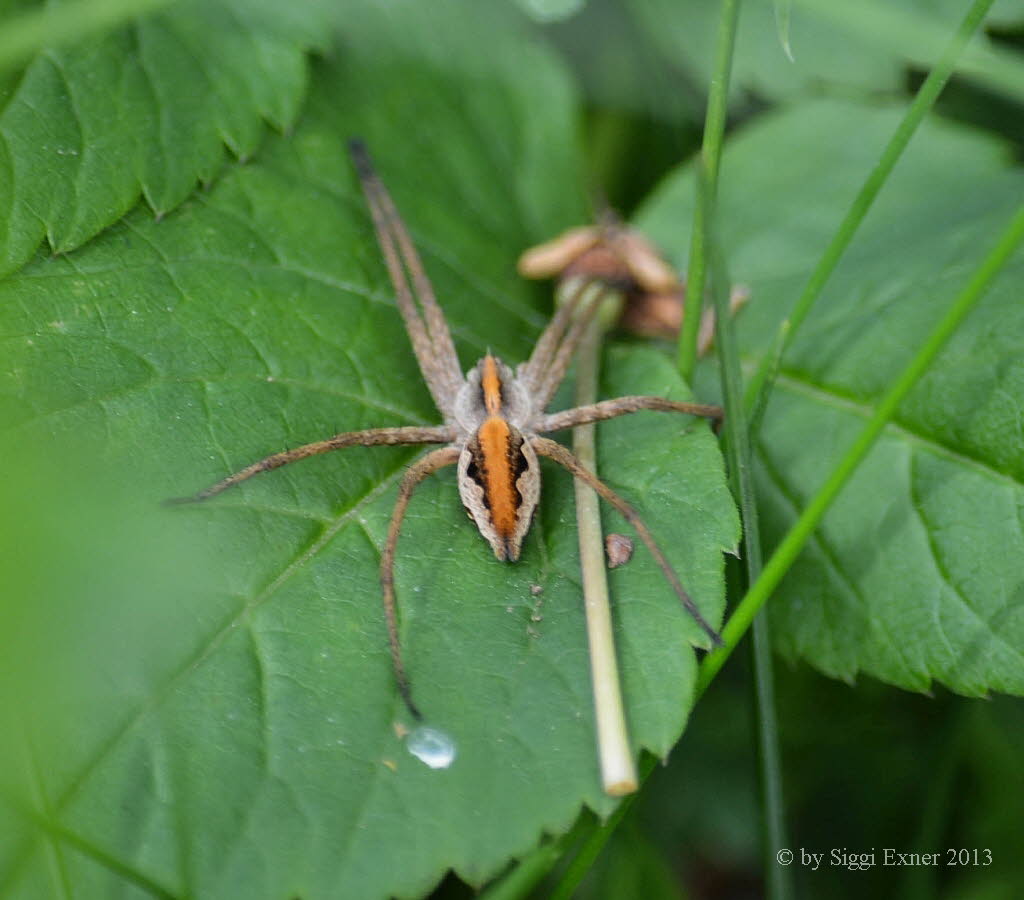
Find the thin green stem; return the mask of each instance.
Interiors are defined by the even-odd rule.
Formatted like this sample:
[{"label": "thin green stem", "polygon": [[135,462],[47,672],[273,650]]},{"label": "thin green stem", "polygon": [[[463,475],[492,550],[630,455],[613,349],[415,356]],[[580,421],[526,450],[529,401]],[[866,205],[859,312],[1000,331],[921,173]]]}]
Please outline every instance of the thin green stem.
[{"label": "thin green stem", "polygon": [[[947,714],[947,721],[927,768],[929,774],[926,793],[923,799],[918,828],[911,846],[917,848],[940,846],[954,808],[955,784],[963,762],[969,738],[972,702],[958,697]],[[938,895],[937,872],[933,866],[914,866],[906,868],[899,889],[899,895],[907,900],[928,900]]]},{"label": "thin green stem", "polygon": [[775,702],[774,674],[770,631],[766,615],[763,611],[754,618],[751,651],[756,721],[758,770],[762,817],[762,869],[768,900],[783,900],[793,896],[791,869],[778,864],[776,855],[778,850],[787,846],[779,728]]},{"label": "thin green stem", "polygon": [[[974,0],[968,12],[922,85],[875,166],[869,175],[811,275],[787,320],[783,324],[780,354],[784,353],[816,301],[873,203],[879,191],[889,176],[916,130],[937,99],[968,42],[980,25],[994,0]],[[765,405],[771,386],[769,376],[774,363],[773,354],[768,354],[761,361],[758,368],[748,384],[746,393],[747,409]]]},{"label": "thin green stem", "polygon": [[694,213],[686,291],[687,311],[679,337],[677,364],[680,373],[686,381],[690,381],[697,358],[697,340],[708,268],[707,249],[707,209],[704,202],[713,203],[717,192],[717,183],[727,112],[728,93],[740,4],[739,0],[722,0],[714,67],[711,79],[700,158],[700,164],[707,180],[707,188],[703,200],[699,194]]},{"label": "thin green stem", "polygon": [[881,399],[875,411],[854,443],[782,541],[723,629],[722,635],[726,645],[708,654],[702,662],[697,683],[698,697],[705,690],[748,629],[758,612],[792,565],[830,506],[869,451],[900,404],[934,360],[947,341],[1024,238],[1024,206],[1015,215],[995,246],[985,259],[893,386]]},{"label": "thin green stem", "polygon": [[[613,833],[632,808],[638,794],[632,794],[624,799],[612,814],[603,824],[595,825],[583,840],[582,844],[558,883],[550,894],[548,900],[570,900],[574,896],[579,885],[591,868]],[[641,784],[645,782],[655,768],[656,758],[648,754],[640,760],[640,778]]]},{"label": "thin green stem", "polygon": [[6,19],[0,28],[0,70],[20,64],[39,50],[82,39],[92,32],[114,28],[153,10],[170,4],[174,0],[77,0],[72,2],[35,8]]},{"label": "thin green stem", "polygon": [[478,900],[518,900],[529,895],[566,852],[571,843],[563,838],[540,846],[514,865],[505,875],[478,895]]},{"label": "thin green stem", "polygon": [[[715,235],[714,202],[708,202],[708,237],[713,270],[711,284],[716,316],[716,342],[725,408],[725,451],[729,465],[731,487],[740,511],[744,537],[743,559],[747,585],[755,583],[761,573],[763,560],[752,472],[752,455],[744,403],[739,351],[729,307],[729,275]],[[752,649],[758,746],[759,781],[761,792],[763,870],[769,900],[786,900],[793,895],[789,869],[778,865],[775,857],[779,848],[787,846],[784,823],[784,805],[770,638],[766,617],[763,613],[755,619]],[[701,179],[701,191],[707,189]]]}]

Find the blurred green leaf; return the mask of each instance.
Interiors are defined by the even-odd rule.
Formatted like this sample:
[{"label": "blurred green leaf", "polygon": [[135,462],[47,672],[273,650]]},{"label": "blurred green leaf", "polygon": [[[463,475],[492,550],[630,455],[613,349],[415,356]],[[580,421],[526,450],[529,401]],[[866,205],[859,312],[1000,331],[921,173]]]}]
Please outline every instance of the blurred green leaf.
[{"label": "blurred green leaf", "polygon": [[[172,580],[139,601],[138,621],[113,648],[86,635],[63,680],[77,681],[73,714],[57,716],[46,733],[27,732],[28,799],[0,806],[0,824],[17,823],[0,843],[0,894],[52,897],[64,880],[88,896],[131,896],[139,883],[151,893],[254,898],[413,895],[427,891],[450,867],[472,884],[488,879],[542,836],[569,827],[583,803],[605,815],[615,805],[599,788],[569,477],[546,468],[545,498],[519,565],[502,567],[464,517],[450,470],[425,483],[414,499],[399,548],[397,581],[407,665],[429,723],[451,734],[459,752],[451,769],[432,771],[408,753],[395,727],[407,719],[392,680],[376,569],[397,482],[415,453],[403,448],[354,449],[279,470],[201,506],[158,511],[168,530],[185,530],[216,558],[216,567],[194,566],[199,586],[178,602]],[[339,51],[313,69],[311,99],[293,135],[267,139],[254,162],[228,170],[215,185],[158,222],[139,209],[73,254],[34,261],[0,285],[2,446],[95,448],[96,465],[115,467],[122,490],[144,509],[201,487],[267,453],[343,430],[437,420],[404,335],[363,202],[343,149],[347,136],[366,138],[425,259],[467,365],[490,346],[511,361],[522,359],[545,320],[533,288],[514,275],[518,251],[582,219],[571,88],[562,68],[520,28],[517,13],[462,3],[410,4],[367,6],[347,25]],[[735,547],[738,528],[715,441],[704,423],[655,415],[601,427],[601,464],[608,481],[640,507],[710,620],[721,621],[723,550]],[[611,575],[628,711],[634,742],[664,756],[683,729],[696,670],[689,642],[700,635],[643,551]],[[605,392],[690,395],[661,354],[640,348],[613,348],[606,362]],[[97,524],[81,535],[83,551],[119,548],[117,534]],[[96,682],[78,670],[98,653],[104,662]],[[120,602],[134,595],[138,581],[121,578]],[[53,544],[53,566],[62,567],[62,544]]]},{"label": "blurred green leaf", "polygon": [[[836,94],[894,92],[903,90],[906,69],[910,64],[927,65],[933,61],[969,5],[958,0],[909,0],[899,3],[844,3],[833,0],[799,0],[788,18],[788,27],[783,30],[776,20],[778,6],[775,0],[751,0],[742,7],[730,89],[736,97],[750,91],[770,100],[790,100],[820,95],[823,91]],[[670,0],[628,0],[628,6],[665,56],[688,66],[705,87],[710,81],[718,4],[709,0],[681,5]],[[1023,64],[980,35],[964,61],[969,70],[1021,98]],[[1020,25],[1020,3],[1005,0],[995,5],[988,21]],[[786,42],[780,40],[780,31],[787,35],[793,58],[787,55]]]},{"label": "blurred green leaf", "polygon": [[647,32],[618,0],[591,0],[579,14],[567,22],[546,28],[544,32],[569,64],[580,91],[584,113],[586,183],[596,213],[608,204],[624,215],[643,199],[664,172],[699,148],[704,99],[681,61],[662,55]]},{"label": "blurred green leaf", "polygon": [[[792,571],[770,606],[776,645],[787,655],[804,657],[826,673],[848,679],[861,670],[903,687],[926,690],[933,678],[962,693],[1024,692],[1024,565],[1024,539],[1019,524],[1024,458],[1020,427],[1024,388],[1024,313],[1017,288],[1024,261],[1012,262],[904,405],[876,448],[827,516],[812,546]],[[851,442],[878,399],[1019,204],[1024,180],[1009,164],[1002,144],[935,122],[918,135],[783,361],[759,444],[762,511],[767,539],[778,539]],[[898,117],[900,111],[824,101],[803,105],[766,118],[732,142],[725,155],[718,223],[736,281],[751,286],[752,302],[739,321],[741,343],[751,361],[762,355]],[[685,171],[670,179],[641,219],[654,235],[684,246],[675,230],[693,204],[693,178]]]},{"label": "blurred green leaf", "polygon": [[641,897],[647,900],[680,900],[684,895],[670,866],[647,835],[630,818],[617,832],[616,839],[599,858],[597,863],[574,895],[582,900],[619,900],[626,897]]},{"label": "blurred green leaf", "polygon": [[790,29],[792,0],[774,0],[774,12],[779,42],[787,58],[791,63],[795,62],[790,39]]},{"label": "blurred green leaf", "polygon": [[265,137],[265,121],[282,130],[293,125],[308,87],[307,49],[321,43],[328,18],[317,3],[285,4],[279,12],[270,3],[223,0],[202,3],[189,0],[89,42],[42,52],[28,65],[17,86],[0,106],[0,275],[21,267],[44,241],[58,254],[74,249],[123,216],[142,196],[158,214],[166,214],[196,190],[197,182],[210,183],[226,166],[225,146],[240,159],[252,156]]},{"label": "blurred green leaf", "polygon": [[[742,4],[730,88],[733,99],[741,97],[744,92],[753,92],[772,99],[789,99],[806,95],[822,85],[850,89],[875,91],[892,89],[900,81],[901,60],[886,50],[868,42],[853,41],[839,28],[825,24],[809,16],[799,6],[791,16],[787,32],[795,61],[790,61],[780,40],[774,0],[754,0]],[[714,42],[718,18],[718,3],[706,1],[681,5],[670,0],[627,0],[629,6],[664,55],[687,66],[706,91],[711,78]]]},{"label": "blurred green leaf", "polygon": [[541,23],[559,22],[572,17],[580,12],[586,4],[586,0],[516,0],[517,3],[528,16]]}]

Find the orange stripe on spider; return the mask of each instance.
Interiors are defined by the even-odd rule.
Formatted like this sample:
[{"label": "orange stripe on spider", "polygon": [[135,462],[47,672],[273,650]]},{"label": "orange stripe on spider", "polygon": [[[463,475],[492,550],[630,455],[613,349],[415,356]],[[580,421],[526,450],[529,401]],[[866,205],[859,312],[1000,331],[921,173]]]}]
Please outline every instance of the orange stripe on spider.
[{"label": "orange stripe on spider", "polygon": [[508,423],[500,417],[492,416],[485,421],[478,431],[479,446],[483,459],[483,476],[485,495],[495,529],[502,538],[507,540],[514,533],[520,499],[514,483],[514,473],[511,464],[511,432]]},{"label": "orange stripe on spider", "polygon": [[485,407],[490,416],[496,416],[500,415],[502,399],[502,383],[495,358],[489,354],[484,358],[481,379],[481,385]]}]

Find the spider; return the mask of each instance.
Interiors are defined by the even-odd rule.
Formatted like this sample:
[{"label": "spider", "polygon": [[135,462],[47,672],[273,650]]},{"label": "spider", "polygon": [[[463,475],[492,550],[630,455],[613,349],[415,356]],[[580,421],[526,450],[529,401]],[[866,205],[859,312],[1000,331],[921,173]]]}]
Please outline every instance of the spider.
[{"label": "spider", "polygon": [[541,479],[538,457],[550,458],[594,490],[632,525],[689,613],[717,646],[723,641],[703,617],[637,511],[586,468],[566,447],[542,435],[643,410],[673,411],[720,420],[720,407],[674,401],[654,396],[626,396],[558,412],[545,412],[601,299],[578,288],[558,311],[538,340],[528,360],[514,370],[489,352],[463,376],[446,320],[406,228],[390,196],[376,172],[362,140],[349,141],[350,155],[362,186],[404,323],[424,380],[443,419],[443,425],[385,427],[340,434],[268,456],[240,470],[195,495],[169,500],[173,504],[204,501],[258,474],[316,455],[345,447],[414,444],[441,444],[418,458],[402,477],[381,557],[380,578],[395,681],[404,704],[417,721],[423,717],[413,700],[399,641],[393,567],[401,525],[414,490],[423,479],[445,466],[456,465],[460,500],[499,561],[516,562],[539,500]]}]

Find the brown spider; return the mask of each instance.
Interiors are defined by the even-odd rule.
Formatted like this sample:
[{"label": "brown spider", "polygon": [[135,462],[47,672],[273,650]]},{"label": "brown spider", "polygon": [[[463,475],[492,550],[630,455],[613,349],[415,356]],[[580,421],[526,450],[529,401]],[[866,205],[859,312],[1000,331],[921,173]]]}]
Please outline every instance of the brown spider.
[{"label": "brown spider", "polygon": [[721,408],[646,396],[627,396],[550,414],[545,412],[599,303],[593,296],[577,316],[585,291],[577,290],[542,333],[528,361],[514,370],[489,353],[463,376],[446,322],[417,253],[388,192],[378,178],[363,142],[353,139],[348,147],[368,204],[399,307],[423,377],[444,420],[444,425],[387,427],[341,434],[265,457],[195,495],[168,501],[179,504],[205,500],[255,475],[324,452],[357,445],[442,444],[413,463],[403,476],[381,558],[381,583],[393,666],[398,689],[411,715],[420,720],[402,660],[396,616],[393,565],[402,520],[414,490],[424,478],[446,465],[456,465],[461,501],[500,561],[516,561],[540,497],[539,455],[551,458],[589,486],[621,513],[648,548],[688,612],[717,645],[722,639],[702,616],[649,531],[634,509],[579,462],[567,448],[540,435],[643,410],[672,411],[719,419]]}]

